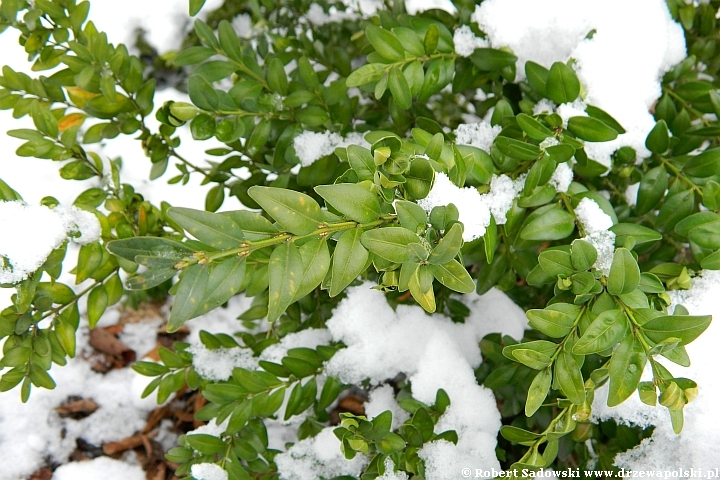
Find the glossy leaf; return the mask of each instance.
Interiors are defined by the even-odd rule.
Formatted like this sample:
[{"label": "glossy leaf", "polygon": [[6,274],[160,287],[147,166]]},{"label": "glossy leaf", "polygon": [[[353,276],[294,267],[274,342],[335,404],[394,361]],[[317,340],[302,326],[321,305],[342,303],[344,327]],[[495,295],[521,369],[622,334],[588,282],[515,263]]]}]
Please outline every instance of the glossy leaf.
[{"label": "glossy leaf", "polygon": [[167,212],[171,219],[175,221],[189,233],[202,242],[216,249],[227,249],[237,247],[244,240],[244,236],[239,225],[229,218],[221,215],[203,211],[177,207],[171,207]]},{"label": "glossy leaf", "polygon": [[248,189],[248,194],[273,218],[285,229],[291,233],[298,235],[306,235],[316,230],[324,221],[320,208],[316,201],[307,195],[296,191],[273,187],[266,187],[254,186]]},{"label": "glossy leaf", "polygon": [[329,293],[332,298],[342,292],[365,268],[367,264],[369,254],[365,247],[361,243],[360,239],[363,233],[360,228],[355,228],[346,231],[341,234],[333,255],[332,268],[332,275],[330,285]]},{"label": "glossy leaf", "polygon": [[360,184],[343,183],[331,185],[323,185],[315,187],[315,191],[337,210],[351,219],[361,223],[367,223],[377,219],[381,214],[380,206],[377,196]]},{"label": "glossy leaf", "polygon": [[284,313],[287,308],[293,301],[302,281],[303,273],[304,272],[302,258],[298,249],[294,243],[284,243],[277,246],[271,254],[268,266],[269,284],[268,314],[267,319],[271,322],[276,320]]}]

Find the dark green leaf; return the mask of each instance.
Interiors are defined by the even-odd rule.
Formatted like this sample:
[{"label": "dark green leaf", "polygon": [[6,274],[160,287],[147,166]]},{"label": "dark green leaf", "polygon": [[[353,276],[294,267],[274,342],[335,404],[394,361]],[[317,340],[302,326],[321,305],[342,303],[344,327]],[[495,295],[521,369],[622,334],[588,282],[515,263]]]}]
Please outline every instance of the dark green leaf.
[{"label": "dark green leaf", "polygon": [[610,382],[607,404],[611,407],[616,406],[625,401],[636,389],[639,383],[647,361],[647,357],[639,340],[631,333],[620,343],[618,347],[613,353],[609,366]]},{"label": "dark green leaf", "polygon": [[638,265],[631,252],[624,248],[618,248],[615,252],[611,266],[607,282],[607,291],[612,295],[618,295],[630,293],[636,289],[640,280],[640,271]]},{"label": "dark green leaf", "polygon": [[529,223],[524,227],[520,234],[521,238],[527,240],[543,241],[548,240],[559,240],[567,237],[574,231],[575,227],[574,217],[566,211],[558,209],[551,209]]},{"label": "dark green leaf", "polygon": [[361,236],[361,242],[368,250],[385,259],[395,263],[402,263],[408,260],[407,251],[407,245],[411,243],[419,243],[419,238],[415,233],[407,229],[400,227],[384,227],[386,228],[373,229],[366,232]]},{"label": "dark green leaf", "polygon": [[605,142],[616,139],[618,134],[615,130],[600,120],[590,117],[575,116],[568,119],[568,130],[580,139],[591,142]]},{"label": "dark green leaf", "polygon": [[546,94],[548,98],[557,104],[572,102],[577,98],[580,92],[580,83],[575,73],[572,68],[565,64],[560,62],[555,62],[552,66],[547,76],[546,87]]}]

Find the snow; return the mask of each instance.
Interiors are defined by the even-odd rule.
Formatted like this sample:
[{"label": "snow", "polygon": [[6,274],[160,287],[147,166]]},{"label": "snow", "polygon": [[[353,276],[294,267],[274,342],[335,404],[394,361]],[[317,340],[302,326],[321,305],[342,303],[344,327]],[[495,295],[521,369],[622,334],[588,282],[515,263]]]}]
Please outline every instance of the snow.
[{"label": "snow", "polygon": [[66,464],[59,467],[53,474],[53,480],[96,480],[101,478],[104,480],[145,480],[145,473],[141,467],[137,465],[130,465],[122,461],[103,456],[91,460]]},{"label": "snow", "polygon": [[211,463],[199,463],[201,464],[196,464],[191,467],[191,475],[197,480],[228,480],[228,473],[219,466]]},{"label": "snow", "polygon": [[435,177],[433,185],[427,197],[418,201],[419,205],[429,213],[436,206],[445,206],[451,203],[457,207],[459,214],[459,220],[464,225],[463,240],[470,241],[482,237],[485,233],[486,228],[490,222],[490,210],[483,201],[480,193],[474,188],[467,187],[463,188],[455,186],[443,172],[437,172]]},{"label": "snow", "polygon": [[253,356],[252,351],[246,348],[237,347],[233,348],[220,348],[211,350],[202,345],[193,345],[187,350],[193,354],[193,366],[200,376],[209,380],[216,381],[224,381],[229,379],[234,368],[239,367],[251,370],[257,368],[257,360]]},{"label": "snow", "polygon": [[439,172],[435,174],[434,183],[427,197],[416,202],[429,213],[436,206],[445,206],[451,203],[457,207],[460,221],[464,225],[463,240],[470,241],[482,237],[490,223],[490,215],[492,214],[497,224],[505,224],[507,212],[512,208],[513,201],[523,189],[525,176],[521,176],[514,180],[504,174],[499,176],[493,175],[489,192],[481,195],[475,188],[467,187],[462,188],[454,185],[445,173]]},{"label": "snow", "polygon": [[607,276],[611,268],[615,247],[615,241],[616,235],[608,229],[613,226],[612,218],[603,211],[595,201],[589,198],[583,198],[575,209],[575,213],[578,220],[582,225],[586,234],[582,239],[589,242],[596,248],[598,255],[594,267],[602,271]]},{"label": "snow", "polygon": [[549,182],[556,190],[558,192],[566,193],[569,187],[572,182],[574,177],[572,168],[567,162],[558,164]]},{"label": "snow", "polygon": [[332,154],[337,147],[344,147],[353,144],[369,147],[369,145],[364,139],[360,133],[352,132],[345,137],[343,137],[336,133],[328,131],[322,133],[309,131],[306,131],[294,138],[294,147],[297,155],[301,162],[302,166],[308,166],[323,157]]},{"label": "snow", "polygon": [[[436,442],[427,445],[419,453],[426,461],[428,480],[454,478],[461,467],[476,464],[499,467],[494,451],[500,419],[492,392],[476,383],[473,369],[481,363],[481,356],[476,344],[489,332],[498,331],[520,339],[526,323],[524,313],[501,292],[493,291],[485,296],[469,295],[458,297],[467,303],[471,313],[464,323],[455,323],[441,315],[428,316],[417,306],[399,305],[395,311],[387,304],[382,293],[366,284],[348,289],[348,297],[341,301],[327,325],[334,340],[343,342],[348,347],[336,353],[327,364],[327,373],[347,383],[356,383],[367,379],[375,385],[402,372],[410,378],[413,397],[428,404],[433,404],[438,388],[446,389],[452,403],[436,426],[436,433],[453,428],[459,435],[458,446]],[[374,402],[383,399],[370,397]]]},{"label": "snow", "polygon": [[490,210],[497,224],[506,224],[506,214],[512,207],[513,200],[518,197],[524,186],[525,176],[524,174],[514,180],[504,174],[499,176],[493,174],[490,187],[490,191],[481,197]]},{"label": "snow", "polygon": [[[565,0],[487,0],[475,9],[472,18],[487,35],[493,48],[509,47],[517,57],[517,81],[524,80],[524,64],[530,60],[549,68],[554,62],[574,59],[576,71],[585,91],[583,100],[606,111],[620,122],[628,132],[615,140],[586,147],[588,155],[604,165],[610,166],[610,153],[622,146],[631,146],[637,151],[639,158],[646,158],[650,155],[643,142],[655,123],[648,110],[661,93],[660,80],[663,74],[687,55],[682,27],[673,21],[663,0],[639,0],[631,2],[616,0],[600,2]],[[544,104],[538,109],[547,109],[548,105]]]},{"label": "snow", "polygon": [[440,9],[452,14],[458,11],[450,0],[405,0],[405,7],[410,16],[427,10],[436,9]]},{"label": "snow", "polygon": [[399,471],[395,472],[395,465],[391,458],[387,457],[384,463],[385,473],[381,476],[377,477],[377,480],[408,480],[408,475],[403,471]]},{"label": "snow", "polygon": [[369,461],[365,456],[359,454],[351,460],[346,460],[340,449],[340,442],[333,433],[334,427],[327,427],[321,431],[314,437],[304,439],[294,445],[287,451],[276,456],[274,460],[278,468],[279,475],[281,480],[316,480],[320,478],[331,478],[343,475],[358,477]]},{"label": "snow", "polygon": [[[17,390],[0,395],[0,463],[3,467],[0,471],[0,480],[16,480],[27,477],[48,461],[65,463],[76,446],[76,440],[80,438],[93,445],[99,445],[131,436],[145,426],[147,413],[156,406],[153,396],[145,399],[140,399],[140,393],[149,380],[127,368],[111,371],[103,375],[92,370],[89,362],[84,358],[90,354],[87,324],[83,322],[78,333],[78,355],[63,367],[54,365],[50,373],[58,385],[54,390],[34,388],[27,404],[21,404]],[[82,419],[62,418],[53,410],[71,397],[91,399],[100,407],[97,411]],[[102,460],[98,464],[90,463],[86,466],[69,466],[57,471],[54,478],[69,479],[94,479],[102,477],[92,475],[109,465]],[[107,478],[136,478],[132,470],[127,470],[127,475]]]},{"label": "snow", "polygon": [[0,202],[0,221],[6,234],[0,236],[0,254],[10,265],[4,265],[0,257],[0,283],[15,283],[23,280],[43,264],[52,250],[63,244],[69,237],[78,243],[83,244],[96,241],[100,233],[100,226],[96,217],[92,214],[74,207],[60,206],[54,209],[41,205],[29,205],[21,201]]},{"label": "snow", "polygon": [[[632,409],[611,409],[614,417],[620,421],[636,423],[643,426],[651,424],[656,426],[652,436],[633,449],[618,455],[615,460],[616,465],[625,469],[646,470],[671,470],[679,467],[712,470],[718,466],[717,447],[720,443],[720,432],[717,415],[717,399],[720,394],[720,379],[717,374],[717,345],[720,340],[720,304],[716,301],[720,294],[720,271],[704,271],[701,276],[695,277],[689,290],[668,292],[674,303],[680,302],[694,315],[713,314],[713,320],[708,329],[696,340],[685,347],[693,363],[688,369],[665,362],[676,377],[692,378],[699,384],[699,396],[685,407],[685,421],[683,431],[678,435],[673,433],[668,413],[664,408],[643,406],[644,411],[656,410],[655,414],[639,419],[633,414]],[[635,394],[627,403],[640,404]],[[601,395],[596,395],[596,403],[604,400]]]},{"label": "snow", "polygon": [[464,25],[455,30],[453,37],[453,41],[455,46],[455,51],[460,55],[464,57],[470,56],[476,48],[485,48],[489,47],[489,43],[486,39],[476,36],[468,25]]},{"label": "snow", "polygon": [[586,234],[591,235],[599,233],[613,227],[613,222],[611,217],[605,213],[595,201],[589,198],[583,198],[575,209],[575,213],[579,221],[583,224]]},{"label": "snow", "polygon": [[351,11],[340,11],[335,7],[330,7],[327,14],[320,5],[316,3],[312,3],[309,8],[305,16],[308,21],[314,25],[320,26],[332,23],[341,22],[345,20],[355,20],[359,18],[357,14]]},{"label": "snow", "polygon": [[392,430],[396,429],[411,417],[409,414],[401,408],[395,399],[395,394],[392,386],[386,384],[375,389],[370,392],[369,400],[364,405],[367,418],[372,419],[378,415],[386,411],[392,411]]},{"label": "snow", "polygon": [[637,195],[639,190],[640,182],[632,184],[627,187],[624,193],[625,198],[629,206],[635,206],[637,201]]},{"label": "snow", "polygon": [[461,124],[455,129],[454,133],[456,136],[456,143],[461,144],[474,146],[488,152],[498,134],[503,130],[499,125],[493,126],[488,121],[482,121],[475,123]]},{"label": "snow", "polygon": [[580,116],[584,117],[588,116],[585,110],[587,108],[587,104],[581,100],[576,100],[571,103],[565,103],[558,106],[555,112],[562,118],[564,127],[567,127],[568,121],[571,117]]}]

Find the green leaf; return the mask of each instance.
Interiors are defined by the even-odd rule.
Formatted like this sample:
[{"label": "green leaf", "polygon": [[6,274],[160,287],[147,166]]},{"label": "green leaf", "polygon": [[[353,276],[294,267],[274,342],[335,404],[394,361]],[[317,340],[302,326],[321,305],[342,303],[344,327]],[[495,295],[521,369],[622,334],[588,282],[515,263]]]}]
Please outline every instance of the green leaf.
[{"label": "green leaf", "polygon": [[204,455],[210,455],[222,452],[227,448],[227,445],[219,438],[215,436],[206,434],[191,434],[185,436],[187,443],[194,449]]},{"label": "green leaf", "polygon": [[567,237],[574,231],[575,227],[574,217],[566,211],[558,209],[551,209],[527,224],[520,233],[520,237],[525,240],[543,241],[550,240],[559,240]]},{"label": "green leaf", "polygon": [[397,200],[395,203],[395,209],[401,226],[411,231],[416,232],[424,231],[427,227],[427,215],[424,209],[415,203],[402,200]]},{"label": "green leaf", "polygon": [[525,65],[525,72],[529,83],[537,92],[540,96],[545,97],[546,95],[546,86],[549,73],[548,69],[532,61],[527,61]]},{"label": "green leaf", "polygon": [[362,234],[361,239],[363,246],[375,254],[394,263],[402,263],[408,260],[407,249],[407,245],[411,243],[419,243],[419,237],[413,232],[407,229],[400,227],[386,227],[367,231]]},{"label": "green leaf", "polygon": [[554,146],[545,147],[545,151],[547,152],[551,159],[557,163],[561,163],[565,162],[569,160],[574,156],[576,151],[574,147],[570,145],[562,143]]},{"label": "green leaf", "polygon": [[359,184],[345,183],[330,185],[320,185],[315,187],[315,191],[328,203],[337,210],[354,221],[361,223],[368,223],[378,219],[378,217],[382,214],[377,196],[364,186]]},{"label": "green leaf", "polygon": [[591,142],[604,142],[616,139],[618,134],[615,130],[600,120],[592,117],[575,116],[568,119],[568,130],[580,139]]},{"label": "green leaf", "polygon": [[245,259],[235,256],[224,260],[219,264],[211,266],[207,286],[201,302],[198,306],[198,310],[192,316],[198,316],[208,312],[222,305],[239,292],[245,278],[246,264]]},{"label": "green leaf", "polygon": [[559,105],[565,103],[572,102],[577,98],[580,93],[580,83],[575,73],[572,68],[565,64],[560,62],[555,62],[551,67],[547,77],[546,86],[546,94],[549,99]]},{"label": "green leaf", "polygon": [[357,174],[360,181],[367,180],[373,180],[376,167],[373,157],[369,150],[358,145],[351,145],[347,147],[348,162],[350,166]]},{"label": "green leaf", "polygon": [[537,120],[530,116],[523,113],[520,113],[515,117],[521,129],[531,138],[538,141],[542,141],[549,137],[553,137],[553,132]]},{"label": "green leaf", "polygon": [[542,438],[542,434],[535,433],[510,425],[503,425],[500,430],[500,434],[507,440],[513,442],[525,445],[531,445],[538,439]]},{"label": "green leaf", "polygon": [[542,150],[536,146],[528,143],[503,136],[498,136],[495,140],[495,144],[500,151],[504,154],[519,160],[528,161],[535,160],[542,156],[543,154]]},{"label": "green leaf", "polygon": [[692,190],[685,190],[674,194],[668,197],[660,209],[656,220],[655,227],[662,231],[671,231],[679,221],[689,216],[694,208],[694,194]]},{"label": "green leaf", "polygon": [[624,313],[620,310],[612,309],[603,312],[592,322],[583,335],[574,346],[572,352],[577,355],[587,355],[601,352],[613,347],[624,338],[628,330],[628,322]]},{"label": "green leaf", "polygon": [[532,416],[540,407],[544,402],[550,389],[552,381],[552,373],[550,368],[545,368],[538,372],[531,384],[529,388],[525,406],[525,415],[528,417]]},{"label": "green leaf", "polygon": [[532,326],[549,337],[558,338],[564,337],[569,334],[582,310],[579,306],[563,303],[557,303],[542,309],[533,309],[526,312],[526,316]]},{"label": "green leaf", "polygon": [[107,308],[108,302],[108,298],[107,293],[103,285],[98,285],[91,290],[87,299],[87,314],[89,327],[93,329]]},{"label": "green leaf", "polygon": [[389,62],[397,62],[405,59],[405,50],[400,41],[392,32],[376,26],[371,25],[366,28],[365,33],[368,40],[375,49],[378,54]]},{"label": "green leaf", "polygon": [[475,289],[475,285],[473,280],[463,265],[456,260],[453,260],[443,265],[430,265],[430,269],[434,277],[441,283],[452,290],[462,293],[472,293]]},{"label": "green leaf", "polygon": [[330,255],[326,239],[315,239],[303,244],[299,249],[303,264],[303,273],[300,285],[293,300],[296,301],[302,298],[314,290],[324,279],[330,267]]},{"label": "green leaf", "polygon": [[700,316],[680,315],[667,315],[654,318],[642,325],[643,331],[648,338],[656,343],[660,343],[669,338],[679,339],[679,345],[686,345],[693,341],[708,328],[713,318],[709,315]]},{"label": "green leaf", "polygon": [[332,298],[340,293],[364,270],[368,260],[369,254],[367,250],[363,246],[360,240],[363,233],[360,228],[353,228],[342,233],[338,241],[333,255],[332,274],[329,293]]},{"label": "green leaf", "polygon": [[618,248],[615,252],[611,266],[607,282],[607,291],[612,295],[618,295],[630,293],[636,289],[640,280],[640,271],[638,265],[631,252],[624,248]]},{"label": "green leaf", "polygon": [[537,370],[542,370],[549,366],[552,362],[551,357],[541,352],[535,351],[535,350],[519,348],[512,351],[513,358],[530,368]]},{"label": "green leaf", "polygon": [[585,240],[573,240],[572,245],[571,254],[572,264],[575,269],[579,271],[584,271],[589,269],[594,265],[598,255],[597,251],[593,245]]},{"label": "green leaf", "polygon": [[272,322],[278,319],[287,308],[293,301],[302,280],[304,269],[301,255],[297,247],[294,243],[283,243],[276,247],[271,256],[269,262],[269,288],[268,321]]},{"label": "green leaf", "polygon": [[582,405],[585,401],[585,394],[583,378],[579,367],[572,354],[568,351],[563,351],[557,358],[555,364],[555,376],[562,392],[574,405]]},{"label": "green leaf", "polygon": [[689,216],[677,223],[674,229],[677,234],[684,236],[688,236],[689,232],[693,229],[700,226],[717,221],[720,221],[720,216],[714,212],[702,211]]},{"label": "green leaf", "polygon": [[350,88],[365,85],[379,80],[387,71],[388,65],[380,63],[371,63],[362,66],[356,70],[353,71],[348,77],[345,84]]},{"label": "green leaf", "polygon": [[249,196],[260,205],[274,219],[285,229],[291,233],[298,235],[306,235],[316,230],[324,221],[320,208],[316,201],[307,195],[296,191],[281,188],[253,186],[248,189]]},{"label": "green leaf", "polygon": [[401,69],[397,67],[393,67],[389,72],[388,81],[388,86],[393,97],[398,106],[402,109],[409,109],[412,104],[412,95],[410,91],[409,85]]},{"label": "green leaf", "polygon": [[108,242],[106,247],[109,252],[117,256],[134,262],[137,256],[156,257],[179,259],[190,256],[196,251],[185,244],[170,239],[158,237],[135,237]]},{"label": "green leaf", "polygon": [[720,221],[714,221],[696,227],[690,230],[688,236],[691,241],[701,247],[716,250],[720,248]]},{"label": "green leaf", "polygon": [[448,232],[443,237],[438,244],[432,251],[428,259],[429,263],[437,265],[443,265],[453,260],[459,252],[463,244],[462,234],[464,229],[460,223],[454,223]]},{"label": "green leaf", "polygon": [[408,281],[408,287],[414,299],[428,312],[434,312],[436,307],[435,298],[433,288],[433,274],[430,267],[421,264],[413,273]]},{"label": "green leaf", "polygon": [[209,277],[209,267],[205,265],[194,264],[186,268],[180,278],[168,321],[167,328],[169,332],[177,331],[185,322],[194,317],[204,297]]},{"label": "green leaf", "polygon": [[178,207],[173,207],[168,209],[167,213],[171,219],[175,221],[189,233],[202,242],[216,249],[225,249],[236,248],[244,240],[244,236],[239,225],[226,216],[208,212],[186,208]]},{"label": "green leaf", "polygon": [[126,286],[128,290],[146,290],[157,286],[175,276],[178,272],[177,270],[171,267],[165,268],[156,268],[150,269],[140,274],[129,277],[126,282]]},{"label": "green leaf", "polygon": [[609,372],[609,389],[607,405],[613,407],[618,405],[626,400],[636,390],[645,367],[647,361],[647,357],[639,340],[631,333],[625,337],[614,352],[610,361]]},{"label": "green leaf", "polygon": [[570,253],[559,250],[546,250],[541,252],[538,258],[539,265],[545,273],[553,277],[561,276],[568,277],[572,275],[576,270],[573,266]]},{"label": "green leaf", "polygon": [[190,16],[194,16],[198,14],[204,5],[206,0],[190,0],[189,3],[189,14]]},{"label": "green leaf", "polygon": [[635,210],[638,215],[642,215],[654,209],[664,195],[668,185],[668,176],[667,172],[663,166],[659,166],[648,171],[642,178],[640,182]]},{"label": "green leaf", "polygon": [[696,177],[704,178],[716,175],[720,170],[720,148],[713,148],[705,151],[689,160],[684,166],[682,171],[688,175]]},{"label": "green leaf", "polygon": [[266,239],[279,233],[279,230],[266,218],[259,214],[253,212],[242,210],[223,212],[219,214],[230,218],[239,225],[245,238],[250,241]]},{"label": "green leaf", "polygon": [[203,76],[195,74],[197,75],[191,75],[188,80],[188,94],[193,104],[194,104],[199,108],[206,111],[212,112],[218,109],[219,102],[218,93],[208,81]]},{"label": "green leaf", "polygon": [[469,58],[480,70],[486,71],[499,70],[505,67],[514,66],[517,60],[517,57],[511,53],[503,50],[488,48],[476,48]]},{"label": "green leaf", "polygon": [[667,125],[664,120],[659,120],[649,133],[646,139],[645,144],[649,151],[658,155],[662,154],[668,150],[670,142],[670,138]]},{"label": "green leaf", "polygon": [[614,129],[618,134],[623,134],[627,132],[613,117],[603,110],[595,106],[590,105],[585,108],[585,112],[591,117],[598,119]]},{"label": "green leaf", "polygon": [[179,52],[177,56],[173,60],[173,64],[177,66],[185,66],[194,65],[200,63],[216,54],[216,52],[209,48],[201,46],[193,46],[195,47],[190,47]]},{"label": "green leaf", "polygon": [[653,229],[632,223],[619,223],[608,229],[616,235],[616,245],[624,245],[628,237],[632,236],[635,240],[635,245],[659,241],[663,238],[660,233]]}]

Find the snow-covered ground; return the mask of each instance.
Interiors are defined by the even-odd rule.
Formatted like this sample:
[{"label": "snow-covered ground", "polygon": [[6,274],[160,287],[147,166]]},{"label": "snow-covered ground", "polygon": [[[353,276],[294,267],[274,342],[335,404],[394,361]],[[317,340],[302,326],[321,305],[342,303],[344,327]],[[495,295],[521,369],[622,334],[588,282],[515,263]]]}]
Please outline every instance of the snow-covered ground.
[{"label": "snow-covered ground", "polygon": [[[327,369],[349,383],[368,378],[377,383],[400,371],[410,376],[416,398],[432,403],[437,388],[445,388],[454,402],[438,427],[457,429],[460,439],[457,447],[439,441],[420,452],[428,467],[428,478],[443,478],[463,463],[497,466],[493,450],[500,420],[490,391],[476,385],[471,369],[481,363],[477,343],[483,335],[497,330],[520,338],[525,316],[496,290],[483,297],[464,296],[473,314],[464,325],[453,324],[441,316],[426,316],[419,308],[401,307],[394,313],[375,290],[356,286],[323,331],[290,338],[264,354],[279,356],[290,347],[309,346],[319,338],[341,340],[348,346],[330,362]],[[588,103],[601,107],[618,119],[629,132],[615,141],[587,146],[588,153],[609,165],[609,154],[623,144],[635,147],[641,157],[649,155],[643,142],[654,121],[647,111],[659,95],[659,76],[686,55],[681,27],[672,22],[663,1],[486,0],[472,17],[489,36],[482,43],[463,30],[455,38],[466,46],[510,47],[519,58],[518,73],[522,78],[525,61],[532,60],[548,67],[554,62],[575,58]],[[146,380],[126,368],[99,373],[91,369],[93,353],[85,323],[79,332],[78,357],[65,367],[51,370],[59,386],[55,391],[35,390],[27,406],[20,403],[16,391],[0,395],[0,480],[21,480],[47,463],[65,463],[79,440],[95,445],[121,440],[144,428],[147,414],[155,407],[153,398],[139,399]],[[634,398],[616,410],[596,405],[597,416],[657,426],[653,437],[617,460],[620,466],[639,469],[711,465],[720,442],[712,401],[718,389],[713,358],[720,328],[714,324],[699,341],[687,348],[695,363],[687,373],[700,382],[700,397],[687,407],[685,429],[679,437],[672,434],[666,414],[640,406]],[[147,31],[147,39],[162,52],[178,48],[181,34],[190,27],[186,0],[153,1],[127,0],[120,9],[115,1],[95,0],[90,15],[99,29],[107,32],[112,43],[129,42],[137,26]],[[1,137],[0,177],[23,195],[27,203],[35,206],[43,196],[52,195],[68,206],[80,192],[94,184],[93,180],[74,182],[60,180],[55,162],[14,156],[19,140]],[[121,136],[96,150],[106,157],[123,156],[123,179],[156,204],[163,199],[174,205],[202,208],[207,186],[200,186],[197,176],[188,186],[167,186],[166,179],[174,175],[172,166],[164,177],[151,183],[147,179],[150,165],[137,140]],[[340,460],[337,441],[327,430],[315,438],[299,443],[277,459],[284,478],[311,479],[330,472],[353,473],[357,467]],[[53,478],[60,480],[142,480],[146,475],[132,452],[118,461],[105,457],[59,466]],[[504,216],[508,200],[523,187],[498,177],[487,196],[458,192],[439,181],[436,201],[441,202],[453,194],[483,207],[468,213],[478,236],[488,223],[479,210],[490,211],[498,218]],[[240,327],[234,317],[249,306],[249,300],[237,296],[228,306],[190,322],[190,341],[195,343],[200,363],[207,367],[196,339],[199,329],[231,333]],[[141,321],[122,324],[118,338],[141,357],[154,348],[162,318],[149,316]],[[720,278],[706,274],[682,300],[695,314],[717,311]],[[29,68],[13,31],[0,35],[2,62],[25,72]],[[99,408],[84,419],[62,418],[55,408],[73,397],[92,398]],[[486,149],[498,133],[481,121],[458,129],[458,137]],[[374,389],[367,407],[370,416],[388,409],[402,415],[387,388]],[[205,151],[213,142],[193,142],[185,129],[181,153],[201,165]],[[294,439],[280,422],[271,423],[271,443],[279,448]],[[407,2],[409,12],[435,7],[454,9],[447,0],[412,0]],[[31,125],[28,119],[16,120],[5,110],[0,113],[0,132]],[[155,439],[167,450],[176,439],[168,424],[159,424]],[[583,103],[555,106],[547,102],[541,107],[556,110],[562,116],[582,114]],[[249,359],[230,355],[213,363],[206,375],[222,375],[218,367]],[[156,96],[156,107],[168,100],[186,100],[179,92],[163,91]],[[105,314],[99,327],[112,327],[121,315],[114,309]],[[308,162],[330,146],[317,143],[307,150]],[[375,0],[355,1],[365,13],[378,6]],[[567,189],[568,172],[560,172],[555,182]],[[237,200],[227,199],[222,209],[237,208]],[[328,145],[346,140],[322,135]],[[221,0],[208,0],[206,11],[220,4]],[[8,296],[0,297],[0,305],[6,305]],[[639,417],[632,409],[647,411]],[[594,29],[592,40],[585,36]]]}]

